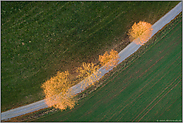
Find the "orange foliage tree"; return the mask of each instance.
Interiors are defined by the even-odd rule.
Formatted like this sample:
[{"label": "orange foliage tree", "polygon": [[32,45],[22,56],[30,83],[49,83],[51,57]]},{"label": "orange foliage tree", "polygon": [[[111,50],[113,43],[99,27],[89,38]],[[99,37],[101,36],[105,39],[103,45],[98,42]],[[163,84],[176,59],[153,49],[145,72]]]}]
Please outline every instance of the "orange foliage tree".
[{"label": "orange foliage tree", "polygon": [[152,34],[152,25],[149,23],[142,21],[140,21],[140,22],[136,24],[136,22],[134,23],[132,27],[129,31],[128,34],[131,42],[132,41],[135,39],[139,38],[139,40],[135,40],[135,43],[138,44],[142,45],[149,39]]},{"label": "orange foliage tree", "polygon": [[86,87],[89,85],[91,85],[95,83],[93,82],[97,82],[97,81],[100,76],[100,72],[96,70],[100,69],[99,68],[99,66],[94,64],[95,63],[87,63],[83,62],[81,67],[78,67],[76,71],[80,74],[77,76],[80,80],[84,80],[83,84],[82,84],[81,88]]},{"label": "orange foliage tree", "polygon": [[110,53],[109,55],[107,51],[106,51],[103,56],[99,55],[99,59],[100,63],[103,67],[104,64],[106,66],[106,70],[110,69],[111,68],[116,66],[119,61],[119,57],[118,52],[112,49],[110,52]]},{"label": "orange foliage tree", "polygon": [[67,71],[63,72],[57,72],[57,75],[48,80],[44,83],[43,83],[42,87],[44,91],[45,95],[46,103],[49,107],[54,106],[52,107],[58,108],[62,110],[66,109],[68,106],[71,110],[73,108],[76,102],[71,94],[72,93],[68,90],[71,86],[71,82],[69,78],[69,72]]}]

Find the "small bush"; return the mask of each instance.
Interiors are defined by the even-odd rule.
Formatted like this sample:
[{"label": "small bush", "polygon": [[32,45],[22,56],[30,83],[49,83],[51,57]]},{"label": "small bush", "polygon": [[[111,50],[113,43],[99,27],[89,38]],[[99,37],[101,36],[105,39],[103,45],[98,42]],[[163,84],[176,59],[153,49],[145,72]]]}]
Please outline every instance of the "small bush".
[{"label": "small bush", "polygon": [[118,52],[112,49],[110,52],[110,53],[109,55],[107,51],[106,51],[103,56],[99,55],[99,60],[101,65],[104,66],[105,65],[107,70],[111,68],[116,66],[119,61],[119,57]]},{"label": "small bush", "polygon": [[99,66],[94,64],[95,63],[87,63],[83,62],[81,67],[79,67],[78,66],[77,71],[79,74],[77,77],[81,80],[85,80],[82,86],[81,87],[81,88],[86,87],[89,85],[95,84],[93,83],[96,82],[100,76],[100,72],[96,71],[99,69]]},{"label": "small bush", "polygon": [[140,22],[136,24],[136,22],[134,23],[132,27],[129,31],[128,33],[130,41],[134,41],[132,40],[139,38],[139,40],[136,40],[135,43],[138,44],[143,45],[147,40],[148,42],[148,40],[152,34],[152,26],[151,24],[146,22],[140,21]]}]

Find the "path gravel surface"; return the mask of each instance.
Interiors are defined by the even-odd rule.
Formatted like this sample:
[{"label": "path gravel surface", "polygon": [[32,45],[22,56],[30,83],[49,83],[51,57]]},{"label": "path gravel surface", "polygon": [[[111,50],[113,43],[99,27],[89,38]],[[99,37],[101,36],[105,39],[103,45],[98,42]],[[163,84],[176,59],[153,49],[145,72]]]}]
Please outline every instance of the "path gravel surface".
[{"label": "path gravel surface", "polygon": [[[45,100],[41,100],[41,101],[36,102],[28,105],[22,106],[21,107],[6,111],[1,113],[1,120],[5,120],[18,116],[28,113],[33,112],[38,110],[43,109],[48,107],[45,102]],[[181,2],[170,11],[156,22],[152,27],[153,27],[153,31],[151,36],[150,38],[160,30],[167,24],[177,16],[182,10],[182,2]],[[119,53],[120,58],[118,64],[120,63],[132,54],[138,50],[141,46],[134,43],[136,40],[140,40],[137,38],[132,42],[124,49],[120,52]],[[84,85],[83,87],[83,84],[85,80],[82,81],[76,85],[70,88],[71,90],[72,88],[72,94],[76,94],[81,92],[89,85]],[[108,70],[105,69],[105,66],[99,69],[100,73],[101,76],[97,79],[99,79],[105,74],[111,70],[114,68],[112,68]]]}]

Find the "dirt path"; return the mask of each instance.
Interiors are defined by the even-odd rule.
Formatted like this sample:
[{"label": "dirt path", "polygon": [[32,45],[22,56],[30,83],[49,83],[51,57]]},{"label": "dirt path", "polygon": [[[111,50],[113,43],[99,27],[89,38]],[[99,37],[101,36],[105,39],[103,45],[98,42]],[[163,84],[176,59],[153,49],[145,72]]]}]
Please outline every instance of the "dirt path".
[{"label": "dirt path", "polygon": [[[41,101],[36,102],[28,105],[22,106],[21,107],[6,111],[1,113],[1,120],[5,120],[10,118],[22,115],[28,113],[36,111],[41,109],[46,108],[48,107],[45,102],[45,100],[41,100]],[[152,36],[150,38],[160,30],[167,24],[177,16],[182,10],[182,2],[180,2],[180,3],[165,15],[152,26],[153,28]],[[134,43],[137,39],[135,39],[134,42],[131,43],[124,49],[120,52],[119,53],[120,58],[118,64],[120,63],[132,54],[138,50],[141,46]],[[84,90],[87,85],[81,87],[83,84],[85,80],[82,81],[76,85],[72,87],[71,86],[72,92],[72,94],[76,94]],[[101,67],[99,70],[101,73],[101,77],[97,78],[99,79],[106,73],[110,71],[112,68],[108,70],[105,70],[105,67]]]}]

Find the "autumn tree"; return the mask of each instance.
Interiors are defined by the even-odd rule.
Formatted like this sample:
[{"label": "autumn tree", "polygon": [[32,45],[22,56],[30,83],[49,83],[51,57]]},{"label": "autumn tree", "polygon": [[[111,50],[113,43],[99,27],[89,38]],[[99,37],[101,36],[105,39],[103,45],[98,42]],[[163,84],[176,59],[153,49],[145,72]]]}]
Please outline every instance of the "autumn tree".
[{"label": "autumn tree", "polygon": [[90,85],[94,84],[94,82],[97,82],[100,76],[100,72],[98,71],[99,67],[100,66],[93,64],[95,63],[87,63],[83,62],[81,67],[78,67],[76,71],[80,74],[77,76],[80,80],[84,80],[81,87],[82,88],[86,87]]},{"label": "autumn tree", "polygon": [[66,109],[68,106],[70,109],[73,108],[76,102],[71,94],[71,91],[67,90],[71,87],[71,83],[72,84],[69,78],[69,72],[67,71],[64,72],[57,72],[57,75],[53,77],[52,77],[44,83],[43,83],[42,87],[44,91],[45,95],[46,103],[49,107],[54,106],[52,107],[58,108],[62,110]]},{"label": "autumn tree", "polygon": [[[137,39],[137,40],[134,41],[137,45],[138,44],[143,45],[147,40],[148,42],[148,40],[152,34],[152,25],[149,23],[142,21],[141,21],[138,23],[135,22],[132,27],[129,31],[128,33],[130,41],[133,41],[135,39]],[[136,38],[140,38],[138,39]]]},{"label": "autumn tree", "polygon": [[99,60],[101,65],[104,66],[105,65],[106,66],[106,70],[107,70],[116,66],[119,61],[119,57],[118,52],[112,49],[109,54],[108,54],[107,50],[102,57],[102,55],[99,55]]}]

